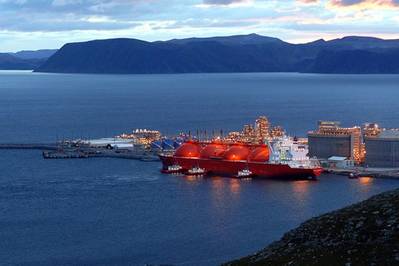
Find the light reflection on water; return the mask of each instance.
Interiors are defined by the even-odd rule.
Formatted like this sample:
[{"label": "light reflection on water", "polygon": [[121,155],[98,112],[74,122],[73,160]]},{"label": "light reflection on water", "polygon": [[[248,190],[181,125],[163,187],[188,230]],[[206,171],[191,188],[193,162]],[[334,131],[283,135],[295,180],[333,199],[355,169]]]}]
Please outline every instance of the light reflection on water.
[{"label": "light reflection on water", "polygon": [[311,184],[312,186],[315,181],[302,180],[298,180],[296,181],[292,181],[291,185],[292,189],[292,194],[298,201],[302,203],[306,202],[307,198],[309,195],[309,187]]},{"label": "light reflection on water", "polygon": [[240,190],[240,185],[242,181],[234,178],[231,178],[229,184],[230,192],[233,194],[239,194]]},{"label": "light reflection on water", "polygon": [[368,186],[372,185],[374,178],[372,177],[359,177],[359,183],[364,186]]}]

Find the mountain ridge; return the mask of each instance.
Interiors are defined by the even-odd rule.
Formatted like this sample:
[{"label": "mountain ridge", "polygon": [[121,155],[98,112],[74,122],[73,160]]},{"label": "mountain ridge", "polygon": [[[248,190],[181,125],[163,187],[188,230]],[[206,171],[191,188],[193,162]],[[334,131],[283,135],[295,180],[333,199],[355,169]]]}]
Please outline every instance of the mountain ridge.
[{"label": "mountain ridge", "polygon": [[[66,44],[34,71],[41,72],[70,73],[126,74],[216,73],[235,72],[295,72],[318,73],[364,74],[399,73],[399,55],[397,51],[399,47],[399,40],[386,40],[373,37],[352,36],[326,41],[322,39],[302,44],[292,44],[276,38],[254,34],[247,35],[221,36],[200,38],[173,39],[165,41],[156,41],[150,42],[137,39],[119,38],[87,41]],[[384,60],[389,60],[389,67],[384,66]],[[348,62],[347,58],[353,60]]]},{"label": "mountain ridge", "polygon": [[55,49],[43,49],[41,50],[25,50],[13,53],[0,53],[0,70],[32,70],[38,67],[42,64],[52,55],[59,50]]}]

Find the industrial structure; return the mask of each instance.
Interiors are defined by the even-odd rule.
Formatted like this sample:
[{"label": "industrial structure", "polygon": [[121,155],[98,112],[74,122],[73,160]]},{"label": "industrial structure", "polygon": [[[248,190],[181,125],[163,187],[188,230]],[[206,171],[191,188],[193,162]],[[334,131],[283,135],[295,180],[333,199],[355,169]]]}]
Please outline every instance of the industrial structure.
[{"label": "industrial structure", "polygon": [[276,126],[272,127],[267,117],[265,116],[260,116],[255,120],[255,124],[253,125],[250,124],[244,125],[242,132],[229,132],[227,136],[222,140],[229,142],[239,142],[255,144],[261,144],[269,141],[275,138],[279,138],[284,136],[284,129],[280,126]]},{"label": "industrial structure", "polygon": [[[389,129],[381,128],[375,123],[366,123],[362,126],[342,127],[338,121],[319,121],[317,130],[308,132],[308,138],[287,138],[282,127],[272,126],[266,116],[260,116],[251,124],[244,125],[242,131],[236,131],[223,135],[222,129],[219,136],[212,131],[212,138],[208,138],[206,131],[197,131],[196,135],[192,137],[191,132],[168,138],[156,130],[138,129],[110,138],[84,140],[80,139],[71,141],[65,140],[52,146],[40,145],[3,145],[3,148],[12,147],[45,147],[46,151],[44,154],[46,158],[68,158],[107,157],[129,158],[151,160],[160,152],[164,171],[174,171],[191,170],[200,165],[208,172],[243,175],[252,175],[262,177],[299,175],[303,177],[319,175],[319,166],[311,164],[316,158],[325,167],[329,169],[354,169],[358,166],[373,168],[399,168],[399,129]],[[276,164],[284,165],[281,169]],[[305,167],[306,171],[299,169]]]},{"label": "industrial structure", "polygon": [[392,129],[390,130],[380,130],[378,134],[365,136],[365,144],[366,152],[365,165],[369,167],[394,168],[399,167],[399,129]]},{"label": "industrial structure", "polygon": [[310,157],[316,157],[320,159],[327,159],[333,156],[345,157],[358,163],[360,163],[364,160],[363,152],[361,128],[359,127],[355,127],[345,128],[340,126],[340,122],[334,121],[319,121],[317,130],[308,132],[309,154]]},{"label": "industrial structure", "polygon": [[156,130],[140,129],[136,129],[129,133],[124,133],[115,137],[117,138],[130,140],[136,143],[144,145],[150,145],[152,142],[160,140],[162,136],[160,132]]}]

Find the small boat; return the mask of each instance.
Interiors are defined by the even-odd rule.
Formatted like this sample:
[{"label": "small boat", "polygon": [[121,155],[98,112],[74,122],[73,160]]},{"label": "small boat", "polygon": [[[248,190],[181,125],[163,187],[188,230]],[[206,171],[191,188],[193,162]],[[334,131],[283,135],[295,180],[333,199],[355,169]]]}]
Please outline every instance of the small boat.
[{"label": "small boat", "polygon": [[359,178],[360,175],[357,173],[355,173],[351,172],[350,174],[349,172],[348,178],[351,179],[355,179]]},{"label": "small boat", "polygon": [[192,175],[204,175],[206,173],[204,168],[196,167],[194,167],[190,169],[187,172],[187,174]]},{"label": "small boat", "polygon": [[245,170],[238,171],[238,174],[237,172],[236,178],[249,178],[253,176],[253,173],[248,169],[243,169]]},{"label": "small boat", "polygon": [[183,168],[179,165],[175,164],[175,165],[168,166],[168,168],[166,169],[162,169],[161,172],[164,173],[170,174],[174,173],[178,173],[182,172]]}]

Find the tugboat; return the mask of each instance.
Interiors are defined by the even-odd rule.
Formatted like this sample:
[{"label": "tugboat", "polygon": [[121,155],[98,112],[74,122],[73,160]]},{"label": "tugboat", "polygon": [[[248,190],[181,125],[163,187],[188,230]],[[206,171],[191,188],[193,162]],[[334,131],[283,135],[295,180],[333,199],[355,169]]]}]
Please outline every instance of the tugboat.
[{"label": "tugboat", "polygon": [[253,177],[253,173],[248,169],[243,169],[245,170],[238,171],[237,175],[234,177],[239,178],[249,178]]},{"label": "tugboat", "polygon": [[166,169],[162,169],[162,173],[168,174],[172,174],[174,173],[176,174],[182,172],[183,168],[179,165],[177,164],[173,164],[175,165],[168,166],[168,168]]},{"label": "tugboat", "polygon": [[351,172],[350,174],[349,172],[348,178],[351,179],[356,179],[360,177],[360,174],[356,172]]},{"label": "tugboat", "polygon": [[197,176],[204,175],[206,173],[204,168],[196,167],[194,167],[190,169],[186,172],[190,175],[194,175]]}]

